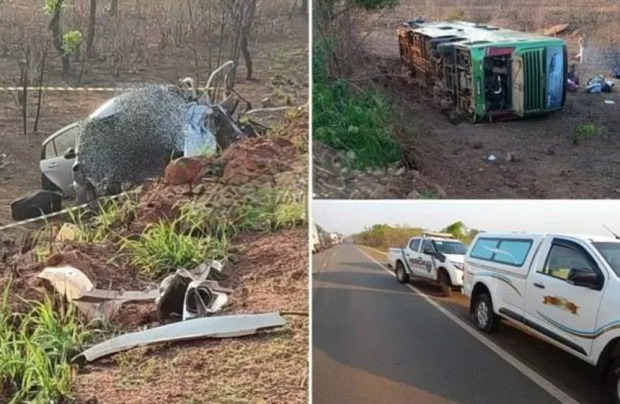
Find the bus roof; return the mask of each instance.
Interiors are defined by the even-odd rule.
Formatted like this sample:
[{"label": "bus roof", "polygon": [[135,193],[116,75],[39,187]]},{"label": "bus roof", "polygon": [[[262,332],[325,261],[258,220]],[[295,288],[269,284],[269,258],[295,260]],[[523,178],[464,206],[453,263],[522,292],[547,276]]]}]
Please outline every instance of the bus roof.
[{"label": "bus roof", "polygon": [[529,33],[506,29],[484,24],[480,24],[462,21],[455,21],[447,22],[434,22],[422,23],[418,22],[404,23],[410,25],[410,29],[432,38],[436,38],[450,36],[464,37],[464,41],[459,41],[458,44],[468,47],[486,47],[493,44],[513,44],[539,42],[557,43],[559,45],[565,44],[565,41],[559,38],[554,38],[533,33]]}]

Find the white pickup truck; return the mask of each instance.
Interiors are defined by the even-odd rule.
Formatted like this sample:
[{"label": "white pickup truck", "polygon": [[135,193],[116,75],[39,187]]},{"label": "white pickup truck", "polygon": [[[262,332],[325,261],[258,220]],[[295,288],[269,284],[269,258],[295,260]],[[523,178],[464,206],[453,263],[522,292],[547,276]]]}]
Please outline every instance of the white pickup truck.
[{"label": "white pickup truck", "polygon": [[313,254],[317,253],[321,251],[321,242],[319,232],[319,230],[316,224],[312,224],[311,230],[312,240],[312,252]]},{"label": "white pickup truck", "polygon": [[607,378],[614,403],[620,402],[620,239],[606,237],[559,234],[486,233],[478,235],[469,247],[465,260],[464,294],[470,297],[470,310],[479,329],[489,333],[497,330],[501,319],[516,323],[527,328],[542,339],[595,366]]},{"label": "white pickup truck", "polygon": [[403,248],[390,248],[388,255],[388,266],[395,271],[398,282],[407,283],[412,278],[435,282],[441,287],[442,295],[446,297],[451,296],[452,289],[462,287],[464,256],[467,250],[467,245],[452,238],[451,234],[437,233],[427,233],[421,237],[414,237],[410,239],[407,246]]}]

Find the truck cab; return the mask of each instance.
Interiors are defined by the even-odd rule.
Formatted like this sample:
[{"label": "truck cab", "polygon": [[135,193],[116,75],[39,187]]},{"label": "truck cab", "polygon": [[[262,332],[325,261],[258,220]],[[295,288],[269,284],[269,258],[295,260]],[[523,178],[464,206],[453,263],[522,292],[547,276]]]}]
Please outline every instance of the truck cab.
[{"label": "truck cab", "polygon": [[498,233],[478,235],[469,248],[465,260],[464,294],[470,298],[470,310],[479,329],[489,333],[497,331],[501,320],[517,323],[547,342],[597,367],[611,384],[615,402],[620,402],[620,308],[620,240],[606,237],[562,234],[536,234]]},{"label": "truck cab", "polygon": [[397,279],[401,283],[407,283],[411,278],[434,282],[440,286],[443,296],[450,297],[453,289],[460,289],[463,283],[463,269],[464,255],[467,250],[467,245],[453,238],[451,234],[441,233],[425,233],[422,237],[412,237],[405,248],[391,248],[388,255],[388,266],[394,269]]}]

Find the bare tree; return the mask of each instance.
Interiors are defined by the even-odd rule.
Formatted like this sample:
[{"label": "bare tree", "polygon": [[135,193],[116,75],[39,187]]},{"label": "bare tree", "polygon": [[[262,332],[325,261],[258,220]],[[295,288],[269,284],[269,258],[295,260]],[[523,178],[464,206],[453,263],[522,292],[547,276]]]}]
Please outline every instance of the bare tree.
[{"label": "bare tree", "polygon": [[246,67],[246,80],[253,80],[253,64],[250,53],[248,47],[248,40],[250,36],[253,23],[255,15],[257,0],[246,0],[246,7],[244,7],[244,13],[243,24],[241,30],[241,44],[240,42],[241,51],[243,55]]},{"label": "bare tree", "polygon": [[94,58],[95,56],[94,44],[96,29],[96,18],[97,0],[90,0],[90,10],[88,32],[87,34],[86,45],[87,58]]},{"label": "bare tree", "polygon": [[46,41],[45,47],[43,51],[41,60],[39,65],[40,71],[38,86],[37,103],[37,107],[33,131],[35,135],[38,134],[38,126],[40,115],[41,108],[42,104],[42,98],[44,79],[45,70],[46,62],[48,51],[48,44]]},{"label": "bare tree", "polygon": [[[233,30],[233,44],[231,52],[231,58],[235,63],[235,67],[240,59],[242,53],[246,67],[246,79],[251,81],[253,72],[253,65],[248,45],[249,39],[256,10],[256,0],[235,0],[226,3],[232,16]],[[236,74],[236,66],[235,70],[230,75],[230,83],[234,84]]]},{"label": "bare tree", "polygon": [[23,123],[23,132],[24,136],[28,139],[27,117],[27,105],[28,93],[27,88],[30,82],[29,75],[31,52],[29,45],[26,50],[26,57],[23,61],[18,62],[20,67],[20,83],[22,87],[22,93],[17,95],[19,99],[21,94],[22,117]]}]

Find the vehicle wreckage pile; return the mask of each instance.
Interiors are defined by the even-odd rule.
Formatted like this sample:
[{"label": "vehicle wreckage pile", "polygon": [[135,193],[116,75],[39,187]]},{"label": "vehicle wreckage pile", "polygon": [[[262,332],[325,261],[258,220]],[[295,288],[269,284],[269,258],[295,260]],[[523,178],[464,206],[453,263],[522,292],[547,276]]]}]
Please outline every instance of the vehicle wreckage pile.
[{"label": "vehicle wreckage pile", "polygon": [[[5,290],[4,303],[0,303],[0,400],[60,400],[76,395],[81,399],[97,398],[115,401],[123,398],[115,387],[102,392],[99,377],[110,371],[109,366],[98,367],[97,359],[139,346],[201,338],[224,338],[254,334],[261,330],[286,327],[287,332],[276,339],[293,338],[286,343],[287,354],[272,360],[287,371],[279,382],[285,390],[277,389],[281,400],[291,402],[305,399],[307,358],[307,232],[305,228],[305,191],[307,187],[307,111],[298,111],[276,135],[242,140],[235,143],[218,156],[182,157],[201,166],[201,174],[188,194],[179,182],[155,180],[112,202],[101,202],[99,212],[76,215],[65,223],[50,223],[20,240],[2,239],[0,291]],[[70,367],[69,362],[90,367],[88,374],[77,376],[77,393],[65,385],[50,390],[41,387],[42,379],[28,385],[25,381],[29,354],[20,339],[25,335],[35,342],[39,328],[24,330],[19,326],[48,307],[55,329],[73,330],[73,334],[63,336],[66,340],[56,364],[41,372],[38,377],[60,372],[59,367]],[[11,351],[25,366],[8,368],[3,360],[10,359]],[[41,344],[38,354],[49,355],[60,348],[52,344]],[[246,342],[251,347],[244,355],[257,351],[256,344],[270,344],[270,339]],[[121,333],[113,337],[104,331],[111,324]],[[202,398],[218,401],[215,387]],[[165,374],[156,384],[164,384],[175,377]],[[96,337],[73,338],[78,332]],[[186,166],[177,160],[170,163],[179,165],[181,173]],[[200,350],[199,345],[186,348]]]},{"label": "vehicle wreckage pile", "polygon": [[157,176],[172,156],[183,152],[184,144],[184,111],[185,99],[179,92],[166,87],[153,85],[127,91],[119,99],[118,113],[110,117],[86,120],[81,123],[79,141],[77,147],[79,154],[79,161],[84,177],[89,179],[98,189],[98,195],[112,194],[122,192],[122,184],[127,183],[135,185]]}]

